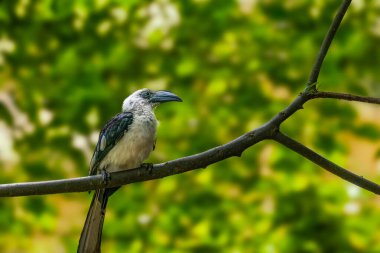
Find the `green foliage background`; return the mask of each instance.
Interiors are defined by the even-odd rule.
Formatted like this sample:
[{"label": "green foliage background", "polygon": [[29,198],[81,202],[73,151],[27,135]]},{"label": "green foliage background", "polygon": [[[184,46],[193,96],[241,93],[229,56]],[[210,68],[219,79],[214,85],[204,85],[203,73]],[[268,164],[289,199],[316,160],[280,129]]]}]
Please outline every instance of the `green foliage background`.
[{"label": "green foliage background", "polygon": [[[340,1],[305,1],[243,0],[231,1],[191,0],[177,1],[97,0],[59,1],[8,0],[0,2],[0,147],[1,183],[67,178],[86,175],[90,158],[102,125],[120,110],[123,99],[135,90],[143,87],[171,90],[183,98],[184,103],[163,105],[157,111],[157,117],[161,120],[156,151],[151,155],[150,162],[161,162],[196,153],[227,142],[267,121],[294,99],[304,86],[320,44]],[[103,235],[103,252],[380,252],[380,233],[379,198],[331,175],[299,156],[275,143],[268,141],[250,148],[241,158],[232,158],[201,170],[159,180],[126,186],[110,199]],[[286,133],[341,165],[379,182],[380,162],[380,110],[375,106],[329,100],[311,101],[282,127]],[[87,193],[47,196],[0,199],[0,252],[74,252],[91,198]],[[354,0],[326,59],[319,82],[320,89],[375,96],[380,96],[380,2]]]}]

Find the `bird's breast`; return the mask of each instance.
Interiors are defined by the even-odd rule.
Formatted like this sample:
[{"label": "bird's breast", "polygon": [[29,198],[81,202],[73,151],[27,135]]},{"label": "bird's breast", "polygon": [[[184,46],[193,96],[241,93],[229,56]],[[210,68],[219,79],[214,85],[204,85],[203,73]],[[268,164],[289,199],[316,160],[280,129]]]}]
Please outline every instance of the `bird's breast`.
[{"label": "bird's breast", "polygon": [[100,168],[107,168],[107,172],[114,172],[114,171],[130,169],[138,167],[142,164],[145,159],[147,159],[152,150],[155,141],[156,131],[156,126],[157,124],[155,118],[149,118],[137,117],[133,122],[130,128],[125,133],[122,138],[109,152],[100,164]]}]

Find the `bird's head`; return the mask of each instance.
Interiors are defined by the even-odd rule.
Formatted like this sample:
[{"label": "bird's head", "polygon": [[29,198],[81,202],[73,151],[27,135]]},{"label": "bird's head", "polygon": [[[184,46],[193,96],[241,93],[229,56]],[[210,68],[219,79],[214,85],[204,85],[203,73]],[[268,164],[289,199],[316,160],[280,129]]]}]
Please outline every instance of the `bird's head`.
[{"label": "bird's head", "polygon": [[146,88],[137,91],[133,93],[124,100],[122,108],[123,111],[130,111],[139,108],[145,108],[148,106],[152,108],[153,109],[159,105],[166,102],[175,101],[182,102],[182,99],[180,98],[176,95],[168,91],[161,90],[157,91],[153,91]]}]

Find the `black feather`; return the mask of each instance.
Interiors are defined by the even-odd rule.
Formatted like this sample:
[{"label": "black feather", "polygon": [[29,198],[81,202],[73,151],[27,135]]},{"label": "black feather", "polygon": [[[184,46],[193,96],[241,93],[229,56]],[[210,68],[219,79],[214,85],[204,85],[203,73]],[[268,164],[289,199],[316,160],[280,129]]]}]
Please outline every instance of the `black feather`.
[{"label": "black feather", "polygon": [[[99,139],[92,158],[90,168],[89,175],[93,175],[97,174],[99,169],[99,165],[103,159],[108,153],[117,143],[124,135],[128,131],[130,127],[133,122],[133,114],[130,112],[123,112],[118,114],[109,121],[107,123],[101,131],[99,135]],[[102,150],[101,148],[101,143],[104,136],[106,143]]]}]

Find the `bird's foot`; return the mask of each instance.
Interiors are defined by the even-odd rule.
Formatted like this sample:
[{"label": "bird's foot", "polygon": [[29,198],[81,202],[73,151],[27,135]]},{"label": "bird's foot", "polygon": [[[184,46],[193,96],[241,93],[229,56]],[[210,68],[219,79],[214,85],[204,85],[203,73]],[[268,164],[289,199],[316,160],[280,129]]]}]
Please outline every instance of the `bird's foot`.
[{"label": "bird's foot", "polygon": [[104,169],[102,169],[101,172],[103,179],[103,184],[106,185],[108,184],[111,179],[111,177],[110,173],[109,173]]},{"label": "bird's foot", "polygon": [[153,164],[151,163],[144,163],[140,166],[143,168],[148,171],[149,174],[151,174],[153,169]]}]

